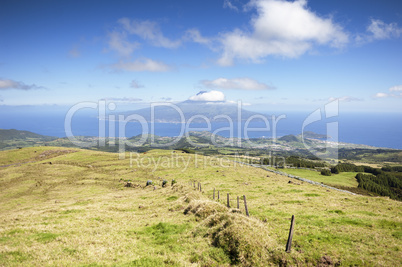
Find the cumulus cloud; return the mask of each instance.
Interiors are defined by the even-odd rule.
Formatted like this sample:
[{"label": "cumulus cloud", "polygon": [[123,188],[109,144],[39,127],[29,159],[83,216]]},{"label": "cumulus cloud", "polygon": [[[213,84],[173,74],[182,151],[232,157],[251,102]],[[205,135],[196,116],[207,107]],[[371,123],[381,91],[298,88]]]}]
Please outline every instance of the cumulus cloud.
[{"label": "cumulus cloud", "polygon": [[225,97],[223,93],[219,91],[213,90],[209,91],[201,91],[195,95],[190,97],[189,100],[196,101],[215,102],[220,102],[225,101]]},{"label": "cumulus cloud", "polygon": [[143,88],[144,86],[140,84],[137,80],[132,80],[131,84],[130,82],[130,87],[133,88],[137,89],[139,88]]},{"label": "cumulus cloud", "polygon": [[211,80],[205,80],[201,81],[201,82],[205,87],[210,88],[231,89],[248,90],[264,90],[275,89],[272,87],[268,86],[268,85],[249,78],[237,78],[233,79],[221,78],[217,78],[219,79]]},{"label": "cumulus cloud", "polygon": [[402,35],[402,28],[400,27],[395,23],[390,23],[388,24],[378,19],[371,19],[370,25],[366,28],[366,34],[361,34],[357,35],[356,40],[357,44],[362,44],[372,42],[378,40],[382,40],[386,39],[397,38]]},{"label": "cumulus cloud", "polygon": [[223,52],[221,58],[217,61],[221,65],[232,65],[235,58],[250,60],[254,62],[259,62],[265,57],[271,55],[278,55],[292,58],[300,56],[309,50],[316,44],[323,45],[327,45],[338,48],[344,46],[348,41],[348,34],[343,31],[342,27],[334,23],[331,18],[322,18],[308,9],[306,0],[300,0],[291,2],[280,0],[255,0],[250,2],[249,7],[257,9],[257,14],[251,21],[251,32],[238,29],[222,35],[221,42],[223,46]]},{"label": "cumulus cloud", "polygon": [[182,44],[181,40],[171,40],[164,36],[157,23],[152,21],[147,20],[143,21],[135,20],[131,20],[128,18],[122,18],[117,21],[128,33],[136,35],[149,42],[153,45],[158,47],[173,48],[177,48]]},{"label": "cumulus cloud", "polygon": [[371,19],[371,24],[370,24],[367,29],[368,32],[372,34],[371,38],[376,39],[388,39],[392,37],[399,37],[402,33],[402,28],[399,28],[397,24],[393,23],[387,24],[380,20]]},{"label": "cumulus cloud", "polygon": [[11,89],[20,90],[25,90],[40,89],[44,89],[44,87],[35,85],[36,84],[29,85],[19,82],[7,79],[0,79],[0,90],[13,90]]},{"label": "cumulus cloud", "polygon": [[389,97],[394,98],[402,98],[402,85],[396,85],[398,86],[394,86],[388,89],[389,93],[380,92],[375,94],[373,97],[376,98],[385,98]]},{"label": "cumulus cloud", "polygon": [[110,65],[111,68],[117,71],[121,71],[121,70],[125,71],[136,72],[144,71],[157,72],[163,72],[168,71],[172,68],[164,63],[145,58],[146,59],[131,61],[133,62],[127,62],[121,61],[115,64]]}]

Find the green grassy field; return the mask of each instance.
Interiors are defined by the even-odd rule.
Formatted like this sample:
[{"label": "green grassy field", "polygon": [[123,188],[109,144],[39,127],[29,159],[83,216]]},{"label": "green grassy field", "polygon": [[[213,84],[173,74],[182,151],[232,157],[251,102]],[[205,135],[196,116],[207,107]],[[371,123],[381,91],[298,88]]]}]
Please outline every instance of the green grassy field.
[{"label": "green grassy field", "polygon": [[[120,161],[117,154],[74,149],[36,147],[0,152],[0,165],[28,162],[0,168],[0,265],[9,266],[182,266],[252,266],[289,265],[316,266],[320,264],[329,264],[345,266],[402,266],[402,234],[401,203],[382,197],[357,196],[330,190],[295,180],[288,184],[290,178],[216,158],[161,150],[150,151],[145,154],[126,154],[126,158]],[[240,210],[226,208],[226,197],[229,192],[231,207],[236,207],[236,197],[246,195],[251,217],[245,216],[242,198]],[[291,254],[284,252],[292,214],[296,219],[295,230]],[[188,185],[191,180],[202,184],[202,193]],[[220,201],[212,201],[213,189],[220,190]],[[160,186],[162,179],[168,179],[169,185],[166,189]],[[146,180],[153,180],[157,185],[145,187]],[[134,187],[124,187],[126,180],[130,180]],[[173,186],[169,184],[172,178],[179,182]]]},{"label": "green grassy field", "polygon": [[294,169],[286,168],[284,169],[280,169],[280,171],[297,176],[311,180],[329,185],[335,186],[356,187],[358,186],[358,182],[356,181],[355,177],[357,173],[355,172],[342,172],[338,174],[334,174],[331,176],[323,176],[319,171],[315,171],[303,169]]}]

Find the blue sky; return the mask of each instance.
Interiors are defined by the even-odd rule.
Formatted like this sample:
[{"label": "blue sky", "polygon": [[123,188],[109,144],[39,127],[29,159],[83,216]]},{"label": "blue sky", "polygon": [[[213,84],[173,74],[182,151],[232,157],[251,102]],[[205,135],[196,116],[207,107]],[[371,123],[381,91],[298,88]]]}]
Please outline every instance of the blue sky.
[{"label": "blue sky", "polygon": [[[31,105],[44,106],[71,106],[83,101],[97,101],[104,99],[134,109],[147,106],[150,102],[167,101],[177,102],[193,99],[231,103],[241,100],[249,110],[265,111],[312,111],[334,99],[339,99],[341,110],[361,112],[402,112],[402,2],[386,0],[371,1],[317,0],[304,1],[252,0],[123,1],[15,1],[1,0],[0,5],[0,105],[7,106]],[[196,96],[199,91],[206,91],[201,98]]]}]

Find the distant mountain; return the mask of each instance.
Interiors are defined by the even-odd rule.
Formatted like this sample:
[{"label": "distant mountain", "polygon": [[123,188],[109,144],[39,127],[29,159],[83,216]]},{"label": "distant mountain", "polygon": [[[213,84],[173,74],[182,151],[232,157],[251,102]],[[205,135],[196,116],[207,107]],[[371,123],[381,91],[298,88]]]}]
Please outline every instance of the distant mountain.
[{"label": "distant mountain", "polygon": [[56,139],[57,138],[42,135],[27,131],[23,131],[12,129],[0,129],[0,141],[13,140],[20,140],[35,139],[39,139],[44,141],[48,141]]},{"label": "distant mountain", "polygon": [[12,129],[0,129],[0,150],[11,149],[26,147],[38,145],[45,145],[54,141],[57,139],[56,137],[46,136],[27,131],[24,131]]},{"label": "distant mountain", "polygon": [[174,149],[176,148],[203,147],[208,146],[213,144],[210,138],[206,137],[206,133],[210,135],[212,134],[208,132],[191,132],[190,132],[188,138],[184,136],[179,139],[176,137],[163,137],[156,135],[149,134],[147,135],[140,135],[134,136],[128,139],[133,146],[138,145],[150,147],[162,147]]},{"label": "distant mountain", "polygon": [[[123,115],[126,117],[135,114],[142,116],[146,121],[151,122],[178,123],[190,121],[199,123],[207,120],[211,122],[226,121],[230,118],[234,122],[240,120],[244,121],[252,116],[260,113],[250,111],[237,107],[237,105],[220,102],[207,102],[187,100],[176,104],[166,103],[158,106],[119,113],[114,113],[114,115]],[[151,119],[151,112],[155,115]]]},{"label": "distant mountain", "polygon": [[300,140],[294,135],[287,135],[280,137],[278,140],[286,142],[299,142]]}]

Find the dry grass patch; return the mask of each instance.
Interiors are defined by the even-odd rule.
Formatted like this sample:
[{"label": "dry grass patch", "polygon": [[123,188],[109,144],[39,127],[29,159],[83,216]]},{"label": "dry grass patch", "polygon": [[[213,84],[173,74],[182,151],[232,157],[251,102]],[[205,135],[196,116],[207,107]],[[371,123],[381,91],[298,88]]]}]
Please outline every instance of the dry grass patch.
[{"label": "dry grass patch", "polygon": [[184,214],[193,213],[199,219],[204,219],[210,216],[220,212],[227,212],[227,208],[220,204],[219,203],[208,200],[195,200],[190,202],[190,203],[184,211]]}]

